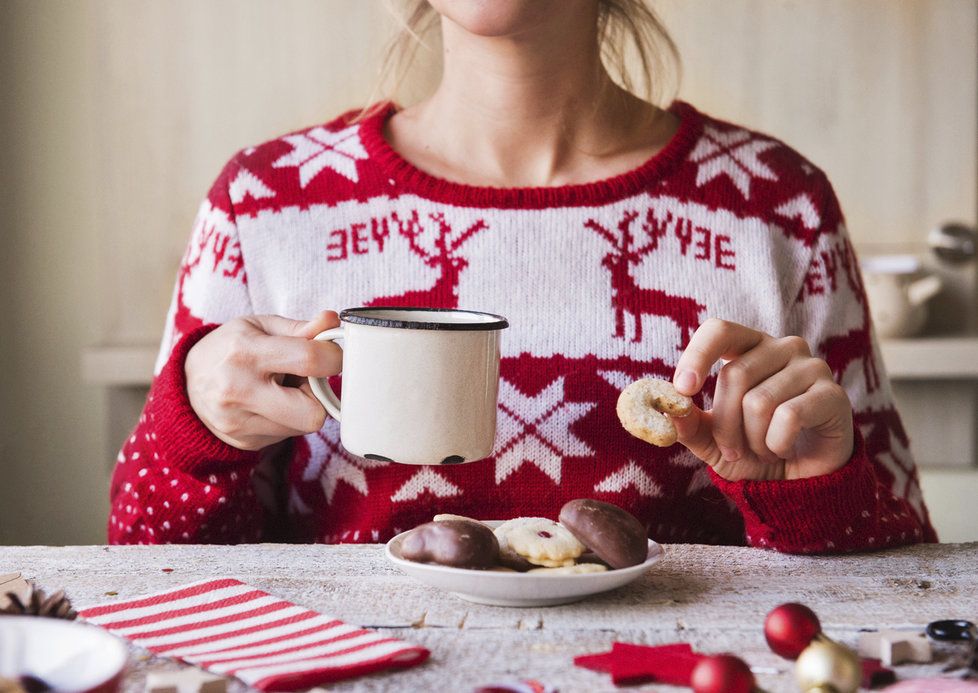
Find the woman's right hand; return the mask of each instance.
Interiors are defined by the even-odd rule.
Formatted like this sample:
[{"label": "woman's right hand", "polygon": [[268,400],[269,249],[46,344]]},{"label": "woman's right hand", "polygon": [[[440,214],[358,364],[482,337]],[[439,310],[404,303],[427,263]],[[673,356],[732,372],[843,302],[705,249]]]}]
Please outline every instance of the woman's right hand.
[{"label": "woman's right hand", "polygon": [[314,432],[321,428],[327,416],[324,408],[311,392],[306,377],[327,377],[341,372],[342,351],[334,342],[320,342],[312,340],[318,333],[340,325],[335,311],[324,311],[309,321],[293,320],[274,315],[252,316],[231,320],[206,335],[188,352],[185,364],[188,397],[192,408],[203,423],[216,437],[234,447],[243,450],[258,450],[288,438]]}]

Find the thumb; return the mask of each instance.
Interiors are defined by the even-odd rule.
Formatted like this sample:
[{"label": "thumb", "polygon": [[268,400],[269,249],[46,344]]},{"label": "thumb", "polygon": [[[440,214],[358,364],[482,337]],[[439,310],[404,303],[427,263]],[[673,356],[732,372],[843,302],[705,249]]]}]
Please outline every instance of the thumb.
[{"label": "thumb", "polygon": [[676,428],[678,436],[678,441],[693,453],[697,457],[712,467],[722,461],[722,456],[714,440],[712,425],[712,414],[701,409],[695,405],[686,417],[670,417]]},{"label": "thumb", "polygon": [[340,326],[340,321],[337,312],[332,310],[323,310],[306,323],[297,336],[304,337],[310,340],[321,332]]}]

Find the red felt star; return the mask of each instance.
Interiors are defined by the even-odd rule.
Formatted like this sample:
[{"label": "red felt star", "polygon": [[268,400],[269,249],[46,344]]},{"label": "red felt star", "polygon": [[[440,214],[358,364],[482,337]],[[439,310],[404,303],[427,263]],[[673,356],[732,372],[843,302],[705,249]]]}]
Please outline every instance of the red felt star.
[{"label": "red felt star", "polygon": [[679,643],[656,646],[650,646],[615,642],[609,652],[578,656],[573,660],[576,665],[593,670],[610,673],[613,681],[616,685],[629,685],[649,681],[675,685],[689,686],[692,671],[704,655],[693,652],[692,647],[685,643]]}]

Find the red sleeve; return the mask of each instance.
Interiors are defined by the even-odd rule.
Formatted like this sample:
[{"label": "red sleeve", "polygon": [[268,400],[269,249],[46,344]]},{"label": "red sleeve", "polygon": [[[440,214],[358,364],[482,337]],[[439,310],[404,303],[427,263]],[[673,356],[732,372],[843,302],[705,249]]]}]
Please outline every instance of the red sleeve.
[{"label": "red sleeve", "polygon": [[922,522],[906,499],[896,496],[878,477],[862,436],[857,426],[853,455],[845,466],[828,475],[789,481],[751,481],[729,482],[710,470],[715,485],[734,502],[744,518],[746,539],[749,545],[791,553],[827,553],[871,550],[924,541],[937,541],[936,536],[929,522]]},{"label": "red sleeve", "polygon": [[923,499],[909,441],[896,408],[873,330],[869,307],[857,259],[849,239],[839,205],[828,181],[821,177],[821,185],[811,193],[812,209],[819,209],[819,227],[803,256],[803,265],[795,267],[791,305],[787,307],[783,334],[803,336],[816,356],[825,360],[852,403],[855,432],[853,454],[846,465],[830,474],[801,480],[728,482],[713,473],[714,484],[736,504],[744,518],[747,544],[793,553],[822,553],[870,550],[937,539]]},{"label": "red sleeve", "polygon": [[240,451],[215,438],[197,417],[187,398],[184,361],[191,347],[217,325],[253,312],[247,285],[247,276],[229,187],[240,169],[236,156],[225,166],[200,205],[176,279],[156,368],[156,376],[138,423],[119,454],[111,486],[111,505],[108,533],[110,543],[233,543],[259,540],[264,513],[252,487],[252,476],[260,453]]},{"label": "red sleeve", "polygon": [[217,326],[208,325],[189,332],[177,343],[164,367],[155,379],[138,423],[119,454],[111,485],[111,508],[107,535],[111,544],[204,543],[239,543],[260,541],[264,514],[251,483],[251,475],[261,453],[241,451],[217,439],[197,417],[188,400],[184,367],[185,358],[192,346]]}]

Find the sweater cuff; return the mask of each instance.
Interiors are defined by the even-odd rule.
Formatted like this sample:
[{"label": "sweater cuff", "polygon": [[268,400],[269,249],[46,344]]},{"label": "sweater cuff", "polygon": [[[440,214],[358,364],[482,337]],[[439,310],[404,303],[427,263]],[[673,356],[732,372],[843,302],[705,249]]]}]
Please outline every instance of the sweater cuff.
[{"label": "sweater cuff", "polygon": [[156,435],[162,459],[168,464],[187,472],[193,473],[215,464],[222,466],[230,464],[254,464],[259,461],[260,451],[242,451],[222,441],[212,434],[198,417],[189,402],[185,370],[185,360],[192,347],[218,326],[211,324],[196,329],[183,336],[173,349],[167,362],[155,379],[149,395],[146,409],[151,429]]},{"label": "sweater cuff", "polygon": [[746,540],[749,545],[796,553],[814,553],[839,551],[856,536],[860,536],[875,519],[878,501],[876,476],[859,429],[854,426],[853,454],[844,466],[828,474],[804,479],[761,481],[728,481],[709,469],[712,479],[717,488],[735,503],[744,518]]}]

